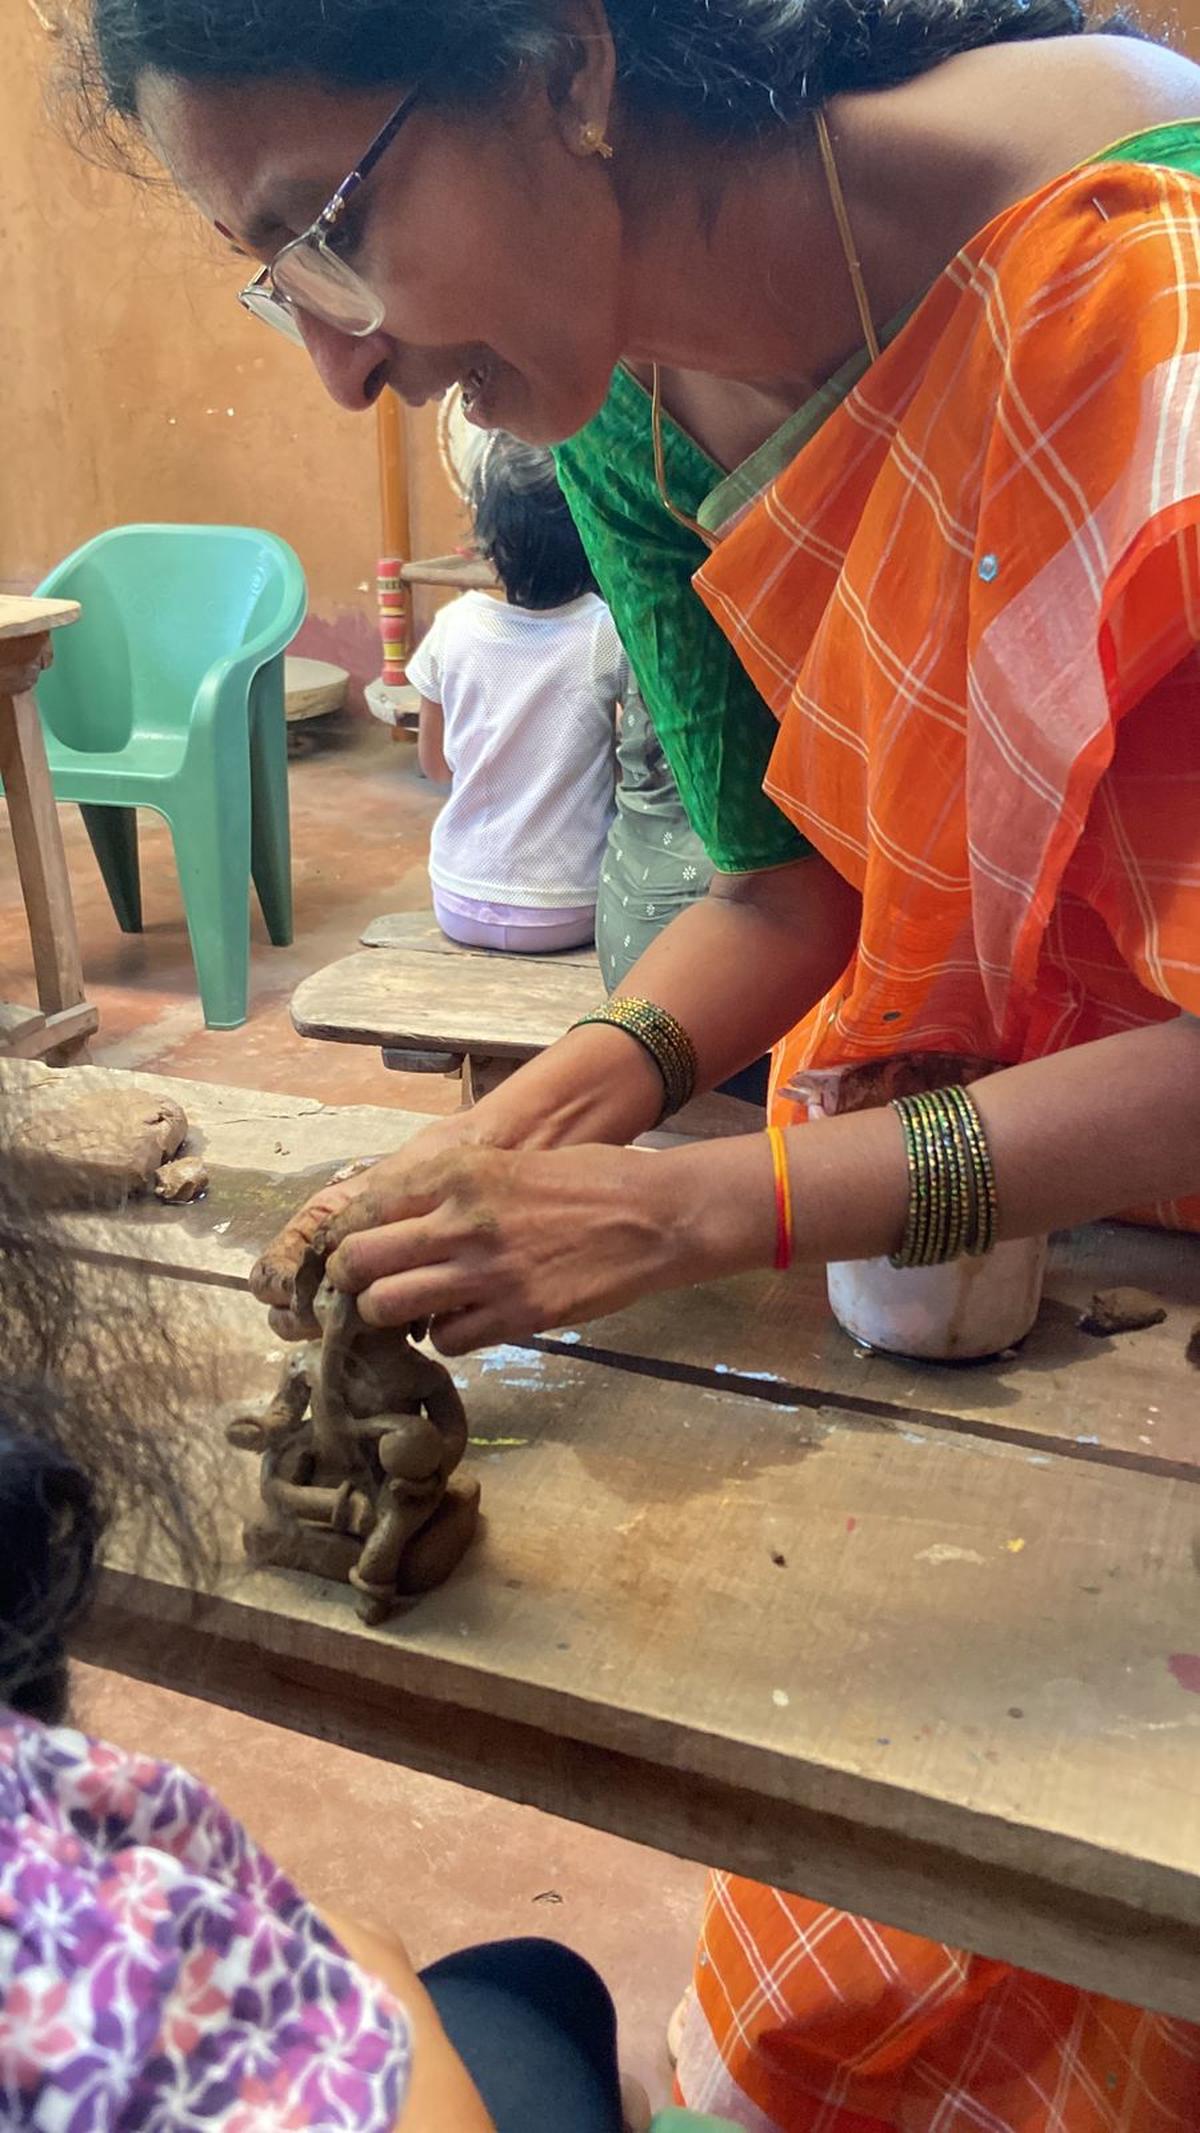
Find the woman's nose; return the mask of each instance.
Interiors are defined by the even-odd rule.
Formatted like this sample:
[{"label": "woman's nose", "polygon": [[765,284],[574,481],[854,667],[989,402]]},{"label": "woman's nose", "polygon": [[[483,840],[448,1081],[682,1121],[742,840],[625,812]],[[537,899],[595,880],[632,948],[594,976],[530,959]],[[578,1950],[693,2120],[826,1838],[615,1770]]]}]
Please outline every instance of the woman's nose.
[{"label": "woman's nose", "polygon": [[295,315],[305,346],[326,390],[339,405],[351,411],[362,411],[373,405],[387,384],[391,345],[386,335],[376,333],[363,338],[352,337],[298,309]]}]

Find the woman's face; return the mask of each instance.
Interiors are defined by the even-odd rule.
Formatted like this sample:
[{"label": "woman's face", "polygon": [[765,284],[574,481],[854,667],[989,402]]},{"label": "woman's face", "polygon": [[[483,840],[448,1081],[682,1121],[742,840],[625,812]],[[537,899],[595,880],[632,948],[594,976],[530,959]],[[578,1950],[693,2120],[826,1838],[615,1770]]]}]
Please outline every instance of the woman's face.
[{"label": "woman's face", "polygon": [[[621,228],[605,162],[586,150],[580,117],[554,109],[543,91],[531,87],[522,102],[500,115],[450,118],[418,104],[353,203],[343,253],[387,309],[381,330],[359,341],[305,315],[299,319],[310,355],[334,399],[352,410],[369,406],[388,383],[411,405],[435,398],[456,381],[475,384],[473,420],[537,443],[557,442],[582,427],[601,406],[621,350]],[[138,112],[156,151],[196,206],[265,263],[318,215],[398,101],[399,90],[330,92],[305,81],[198,86],[151,74],[142,82]]]}]

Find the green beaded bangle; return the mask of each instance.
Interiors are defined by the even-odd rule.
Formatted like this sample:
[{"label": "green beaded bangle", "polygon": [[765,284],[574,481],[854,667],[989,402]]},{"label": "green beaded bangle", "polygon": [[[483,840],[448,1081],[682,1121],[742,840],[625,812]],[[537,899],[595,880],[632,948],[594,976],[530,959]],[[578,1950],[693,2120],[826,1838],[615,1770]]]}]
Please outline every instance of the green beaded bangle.
[{"label": "green beaded bangle", "polygon": [[694,1045],[683,1025],[668,1011],[647,1000],[631,996],[614,996],[609,1001],[571,1025],[575,1028],[601,1023],[624,1030],[647,1051],[658,1069],[663,1082],[664,1100],[659,1122],[681,1110],[693,1094],[699,1066]]},{"label": "green beaded bangle", "polygon": [[901,1246],[889,1257],[896,1268],[943,1264],[964,1254],[980,1258],[993,1248],[996,1236],[997,1204],[994,1172],[983,1123],[966,1089],[956,1086],[897,1099],[892,1106],[902,1123],[909,1176],[909,1202]]}]

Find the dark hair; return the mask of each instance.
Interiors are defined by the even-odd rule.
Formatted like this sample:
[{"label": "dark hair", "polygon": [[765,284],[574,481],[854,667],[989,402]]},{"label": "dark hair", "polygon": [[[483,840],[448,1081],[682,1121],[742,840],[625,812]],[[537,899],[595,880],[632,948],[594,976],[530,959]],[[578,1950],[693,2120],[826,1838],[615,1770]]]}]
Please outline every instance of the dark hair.
[{"label": "dark hair", "polygon": [[191,1584],[208,1581],[215,1561],[212,1518],[195,1512],[196,1501],[214,1502],[213,1478],[204,1472],[212,1448],[197,1437],[195,1410],[212,1412],[211,1375],[174,1303],[169,1309],[144,1275],[86,1263],[71,1253],[24,1167],[24,1146],[13,1130],[14,1095],[0,1086],[0,1127],[0,1704],[51,1724],[63,1718],[67,1701],[67,1642],[91,1595],[101,1539],[117,1515],[134,1552],[153,1545],[157,1561],[175,1562]]},{"label": "dark hair", "polygon": [[540,611],[557,607],[597,589],[580,538],[559,483],[551,453],[543,448],[528,445],[503,433],[494,434],[472,480],[470,496],[478,547],[497,572],[511,605]]},{"label": "dark hair", "polygon": [[[887,87],[921,74],[959,52],[1004,42],[1077,33],[1087,27],[1085,0],[606,0],[622,110],[657,122],[673,117],[728,139],[762,134],[843,92]],[[569,81],[582,47],[564,27],[558,0],[91,0],[99,88],[110,109],[127,118],[135,113],[139,77],[149,69],[192,81],[306,76],[347,88],[422,80],[432,101],[452,108],[476,105],[500,98],[531,66],[545,71],[552,83]]]}]

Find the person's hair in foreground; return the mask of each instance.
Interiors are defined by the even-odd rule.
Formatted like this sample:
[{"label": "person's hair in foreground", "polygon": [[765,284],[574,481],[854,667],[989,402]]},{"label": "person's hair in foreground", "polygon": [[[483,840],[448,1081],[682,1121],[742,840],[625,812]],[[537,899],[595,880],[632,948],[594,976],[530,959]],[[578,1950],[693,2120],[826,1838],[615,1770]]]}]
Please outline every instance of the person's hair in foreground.
[{"label": "person's hair in foreground", "polygon": [[[652,125],[675,119],[711,136],[743,140],[791,126],[801,114],[846,91],[884,88],[922,74],[962,51],[1003,42],[1069,34],[1085,28],[1085,11],[1073,0],[891,0],[704,0],[607,0],[605,11],[617,55],[616,89],[625,115]],[[120,118],[135,116],[139,78],[148,69],[196,82],[304,76],[349,89],[420,80],[423,100],[450,111],[490,106],[516,88],[530,67],[569,76],[577,39],[558,0],[259,0],[230,10],[205,0],[94,0],[93,17],[100,97]]]},{"label": "person's hair in foreground", "polygon": [[144,1277],[86,1264],[70,1254],[15,1141],[13,1101],[0,1092],[0,1705],[51,1724],[62,1720],[67,1708],[67,1642],[91,1595],[101,1540],[114,1519],[128,1524],[134,1546],[165,1550],[190,1581],[202,1581],[212,1560],[208,1521],[196,1515],[184,1477],[185,1463],[204,1457],[186,1417],[185,1395],[202,1395],[206,1377]]}]

